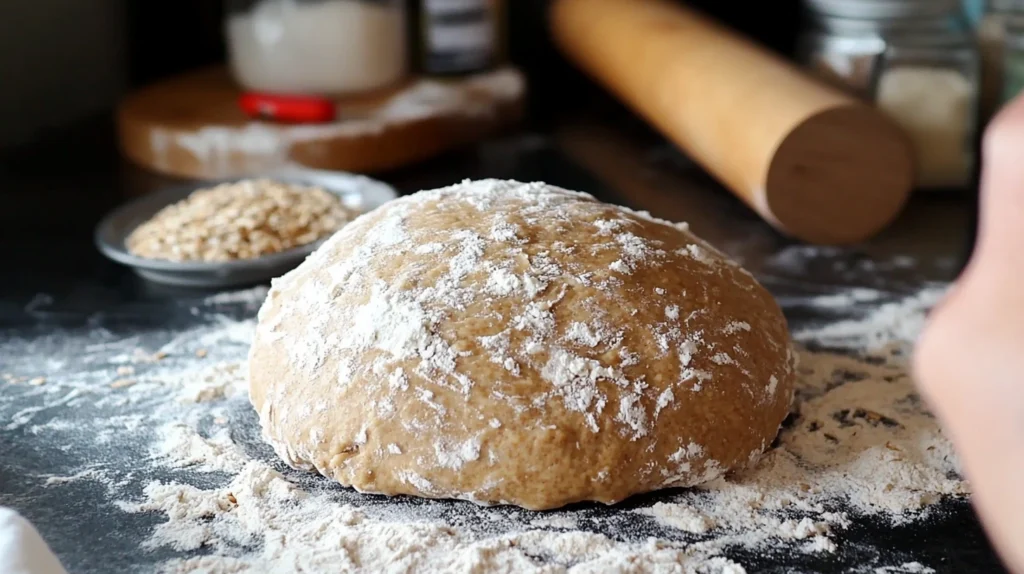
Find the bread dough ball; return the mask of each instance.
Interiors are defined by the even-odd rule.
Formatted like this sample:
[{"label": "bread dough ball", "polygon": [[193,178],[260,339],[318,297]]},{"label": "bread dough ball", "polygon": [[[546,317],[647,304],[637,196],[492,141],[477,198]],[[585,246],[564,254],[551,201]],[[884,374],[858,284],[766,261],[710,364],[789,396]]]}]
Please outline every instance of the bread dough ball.
[{"label": "bread dough ball", "polygon": [[756,460],[773,439],[790,406],[794,377],[786,322],[773,298],[746,272],[681,226],[542,183],[484,180],[419,193],[393,201],[345,226],[296,269],[275,282],[261,310],[250,357],[251,400],[258,412],[266,439],[290,466],[316,471],[363,492],[460,499],[546,510],[579,501],[617,502],[637,493],[699,484]]}]

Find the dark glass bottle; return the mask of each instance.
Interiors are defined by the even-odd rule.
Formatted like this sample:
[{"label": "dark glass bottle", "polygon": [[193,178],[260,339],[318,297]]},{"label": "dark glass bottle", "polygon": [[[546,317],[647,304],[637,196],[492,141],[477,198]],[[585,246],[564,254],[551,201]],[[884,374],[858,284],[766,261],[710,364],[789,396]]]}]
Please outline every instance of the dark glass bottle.
[{"label": "dark glass bottle", "polygon": [[420,72],[429,75],[464,75],[488,70],[498,65],[504,57],[504,23],[503,0],[414,0],[413,13],[414,57]]}]

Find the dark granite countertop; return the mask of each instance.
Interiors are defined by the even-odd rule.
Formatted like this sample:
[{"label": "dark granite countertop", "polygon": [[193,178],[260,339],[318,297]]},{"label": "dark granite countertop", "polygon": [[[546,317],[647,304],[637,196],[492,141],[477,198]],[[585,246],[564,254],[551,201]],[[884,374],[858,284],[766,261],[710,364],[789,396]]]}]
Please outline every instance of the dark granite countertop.
[{"label": "dark granite countertop", "polygon": [[[490,177],[538,180],[593,193],[602,199],[649,211],[667,219],[689,221],[694,231],[740,260],[779,297],[798,290],[826,293],[845,287],[868,286],[896,294],[911,293],[926,283],[951,280],[964,262],[973,232],[973,202],[966,196],[916,196],[901,219],[878,238],[852,249],[817,249],[793,243],[780,236],[663,142],[630,132],[581,121],[541,133],[513,133],[423,165],[379,176],[405,193],[467,178]],[[173,182],[121,162],[108,129],[94,125],[55,135],[46,144],[0,157],[0,258],[0,340],[33,340],[22,357],[0,356],[0,373],[24,368],[27,359],[73,364],[81,350],[66,344],[75,333],[102,332],[105,341],[137,336],[139,346],[165,339],[207,321],[206,293],[153,286],[99,256],[91,242],[92,227],[109,208],[126,198]],[[42,489],[39,476],[59,476],[91,460],[138,469],[139,480],[161,476],[144,466],[145,454],[127,449],[112,454],[86,437],[75,437],[68,446],[4,420],[34,412],[30,396],[0,407],[0,504],[16,507],[35,522],[72,573],[143,572],[171,554],[166,550],[139,552],[138,544],[159,517],[121,514],[110,505],[103,487],[73,484],[61,489]],[[886,564],[918,561],[939,572],[1002,571],[966,501],[953,501],[925,521],[898,528],[861,520],[840,536],[853,543],[831,557],[738,556],[767,572],[842,572],[872,563]],[[251,304],[217,309],[240,317],[255,314]],[[0,384],[0,394],[13,392]],[[60,405],[47,408],[51,417]],[[46,363],[36,369],[45,375]]]}]

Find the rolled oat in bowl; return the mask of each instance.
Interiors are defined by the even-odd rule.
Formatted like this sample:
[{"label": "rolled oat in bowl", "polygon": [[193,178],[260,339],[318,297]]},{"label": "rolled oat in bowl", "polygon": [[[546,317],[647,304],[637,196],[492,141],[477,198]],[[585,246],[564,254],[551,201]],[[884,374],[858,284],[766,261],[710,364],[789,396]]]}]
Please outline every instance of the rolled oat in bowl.
[{"label": "rolled oat in bowl", "polygon": [[173,261],[196,261],[219,262],[256,258],[313,243],[329,236],[355,217],[357,212],[345,206],[339,197],[319,187],[261,179],[255,179],[223,184],[214,187],[196,190],[185,199],[162,209],[132,232],[126,240],[127,250],[136,256]]}]

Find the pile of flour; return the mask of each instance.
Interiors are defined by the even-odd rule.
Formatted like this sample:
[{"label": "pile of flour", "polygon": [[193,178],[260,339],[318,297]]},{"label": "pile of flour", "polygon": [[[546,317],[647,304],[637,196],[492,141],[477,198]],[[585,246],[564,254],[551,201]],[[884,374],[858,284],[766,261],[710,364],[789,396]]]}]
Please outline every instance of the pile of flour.
[{"label": "pile of flour", "polygon": [[[261,441],[245,391],[246,352],[255,321],[212,314],[206,323],[141,353],[128,342],[112,340],[92,352],[102,354],[108,379],[118,378],[116,365],[130,366],[135,384],[113,388],[78,373],[78,384],[57,374],[31,392],[51,392],[54,405],[85,401],[112,408],[110,418],[96,422],[115,438],[127,428],[145,437],[146,464],[172,479],[141,481],[133,473],[94,463],[67,475],[44,477],[50,489],[85,480],[104,483],[123,512],[161,514],[164,520],[149,533],[143,548],[172,551],[179,556],[159,565],[161,571],[185,573],[387,571],[474,572],[746,572],[741,555],[824,555],[844,551],[844,531],[860,516],[898,525],[926,518],[940,500],[969,495],[950,444],[922,403],[908,374],[908,351],[927,311],[944,292],[938,287],[892,302],[884,294],[846,293],[803,305],[831,309],[839,296],[865,304],[861,318],[795,329],[796,339],[809,348],[800,349],[797,401],[773,449],[753,468],[690,490],[654,494],[611,508],[584,505],[541,514],[508,507],[483,508],[470,503],[366,496],[335,486],[328,480],[284,467]],[[15,413],[11,423],[37,434],[75,432],[85,422],[36,420],[40,411]],[[863,566],[863,572],[933,572],[909,559]],[[204,308],[242,305],[248,310],[265,292],[225,295],[204,304]]]}]

